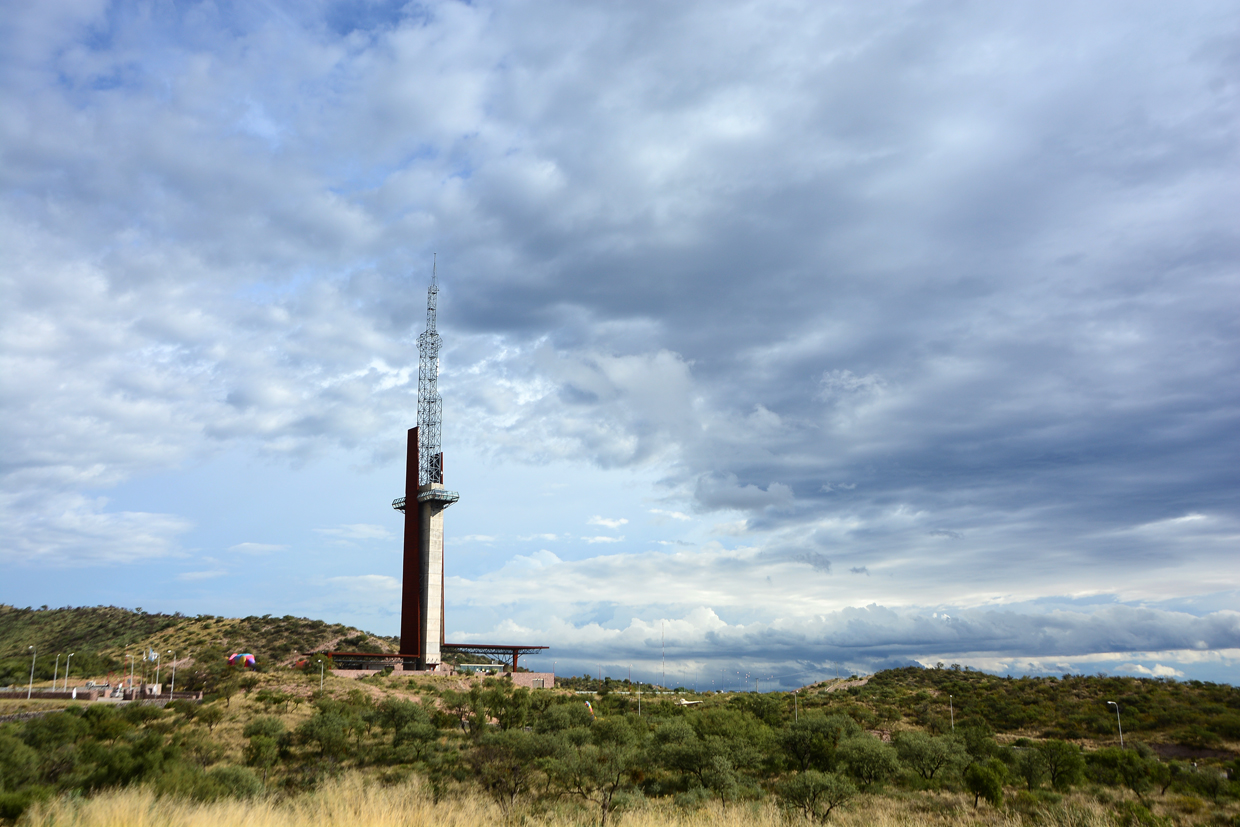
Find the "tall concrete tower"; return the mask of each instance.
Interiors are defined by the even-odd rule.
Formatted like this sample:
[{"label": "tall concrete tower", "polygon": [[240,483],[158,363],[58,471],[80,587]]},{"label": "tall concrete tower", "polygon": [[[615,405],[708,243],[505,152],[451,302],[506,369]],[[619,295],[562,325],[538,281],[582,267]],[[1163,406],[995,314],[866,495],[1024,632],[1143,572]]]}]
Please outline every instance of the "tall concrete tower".
[{"label": "tall concrete tower", "polygon": [[438,363],[441,339],[436,329],[437,274],[435,266],[428,292],[426,328],[419,338],[418,426],[408,431],[406,489],[405,497],[395,500],[393,506],[405,514],[401,634],[400,653],[406,656],[405,668],[430,669],[441,663],[441,647],[444,643],[444,545],[443,510],[460,498],[456,492],[445,490],[443,482],[442,425],[442,401],[437,389]]}]

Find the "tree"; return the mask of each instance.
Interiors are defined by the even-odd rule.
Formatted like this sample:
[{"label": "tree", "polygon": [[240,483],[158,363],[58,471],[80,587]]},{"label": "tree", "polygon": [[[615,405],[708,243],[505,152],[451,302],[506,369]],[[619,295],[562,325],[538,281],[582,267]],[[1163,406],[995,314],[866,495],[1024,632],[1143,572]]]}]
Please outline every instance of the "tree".
[{"label": "tree", "polygon": [[807,714],[782,732],[779,739],[785,754],[799,770],[817,769],[821,771],[829,771],[834,769],[837,747],[843,739],[861,734],[861,729],[852,718],[839,714],[828,716]]},{"label": "tree", "polygon": [[985,798],[992,806],[997,808],[1003,805],[1003,785],[1006,775],[1006,768],[1002,761],[992,758],[983,763],[977,762],[969,764],[963,775],[963,780],[967,791],[975,795],[974,806],[975,810],[981,798]]},{"label": "tree", "polygon": [[89,728],[91,737],[115,743],[116,739],[130,730],[132,726],[111,707],[97,704],[89,706],[82,715],[82,720],[86,722]]},{"label": "tree", "polygon": [[398,748],[404,747],[411,751],[415,760],[421,760],[425,750],[437,741],[439,733],[438,729],[432,724],[426,721],[411,721],[398,730],[394,736],[393,745]]},{"label": "tree", "polygon": [[460,727],[463,733],[468,730],[467,722],[472,708],[470,694],[446,688],[440,695],[445,712],[455,718],[459,723]]},{"label": "tree", "polygon": [[719,797],[721,803],[725,808],[728,801],[737,799],[740,794],[740,781],[739,776],[731,760],[724,754],[713,754],[710,763],[703,775],[703,780],[706,788]]},{"label": "tree", "polygon": [[261,734],[255,734],[250,740],[244,751],[244,757],[246,765],[262,770],[262,780],[265,786],[269,769],[277,762],[279,754],[279,745],[277,739]]},{"label": "tree", "polygon": [[39,755],[35,750],[7,732],[0,731],[0,793],[14,792],[37,776]]},{"label": "tree", "polygon": [[218,683],[216,687],[215,694],[219,697],[225,699],[225,705],[230,707],[231,698],[236,692],[238,688],[238,682],[234,679],[226,679]]},{"label": "tree", "polygon": [[797,773],[783,780],[777,787],[777,793],[785,806],[802,812],[807,818],[825,821],[833,809],[844,804],[857,794],[857,790],[847,779],[834,773],[824,773],[812,769]]},{"label": "tree", "polygon": [[29,746],[40,751],[47,751],[63,745],[77,742],[89,732],[90,728],[80,717],[64,712],[55,712],[44,716],[27,721],[22,729],[21,738]]},{"label": "tree", "polygon": [[199,722],[207,726],[209,731],[213,733],[213,727],[222,721],[225,714],[224,710],[215,704],[212,704],[201,707],[195,719]]},{"label": "tree", "polygon": [[712,757],[720,752],[718,742],[709,743],[700,738],[687,721],[682,718],[675,718],[664,723],[654,732],[652,747],[652,753],[659,764],[682,775],[691,777],[702,787],[706,786],[705,775],[712,762]]},{"label": "tree", "polygon": [[507,730],[502,732],[484,734],[479,740],[477,747],[470,753],[468,761],[476,780],[500,805],[506,816],[510,815],[519,797],[528,791],[535,778],[538,760],[551,754],[552,746],[546,736],[541,736],[518,730]]},{"label": "tree", "polygon": [[1085,767],[1085,762],[1078,747],[1065,741],[1051,739],[1037,744],[1035,748],[1042,758],[1052,786],[1055,790],[1066,791],[1080,781]]},{"label": "tree", "polygon": [[545,763],[549,779],[565,792],[599,805],[600,827],[606,827],[608,818],[617,800],[617,795],[631,784],[633,771],[642,763],[641,734],[624,717],[598,720],[590,729],[590,740],[582,742],[572,737],[571,731],[558,733],[553,739],[553,754]]},{"label": "tree", "polygon": [[383,728],[391,731],[393,736],[393,745],[396,745],[399,734],[403,729],[411,724],[430,724],[430,716],[425,707],[412,701],[388,698],[379,704],[375,711],[378,721]]},{"label": "tree", "polygon": [[837,751],[848,772],[861,783],[862,788],[868,790],[873,784],[883,781],[899,770],[899,760],[895,750],[889,745],[869,735],[860,735],[843,741]]},{"label": "tree", "polygon": [[257,716],[243,728],[243,737],[250,738],[261,735],[277,741],[287,732],[284,722],[277,718],[269,716]]},{"label": "tree", "polygon": [[304,743],[318,744],[321,757],[336,759],[343,755],[347,747],[347,729],[345,717],[334,711],[323,711],[321,708],[319,712],[301,724],[296,731],[298,738]]},{"label": "tree", "polygon": [[911,731],[900,733],[895,740],[895,747],[900,760],[919,774],[923,779],[932,780],[940,770],[966,763],[969,755],[960,741],[950,736],[931,736],[922,732]]},{"label": "tree", "polygon": [[1030,748],[1024,748],[1015,752],[1014,765],[1017,773],[1026,783],[1028,791],[1032,791],[1038,787],[1047,776],[1046,761],[1038,750]]},{"label": "tree", "polygon": [[1153,787],[1154,766],[1158,763],[1156,758],[1148,758],[1135,749],[1124,749],[1109,747],[1092,752],[1088,757],[1088,771],[1091,778],[1097,782],[1114,786],[1124,786],[1131,790],[1144,802],[1144,794]]}]

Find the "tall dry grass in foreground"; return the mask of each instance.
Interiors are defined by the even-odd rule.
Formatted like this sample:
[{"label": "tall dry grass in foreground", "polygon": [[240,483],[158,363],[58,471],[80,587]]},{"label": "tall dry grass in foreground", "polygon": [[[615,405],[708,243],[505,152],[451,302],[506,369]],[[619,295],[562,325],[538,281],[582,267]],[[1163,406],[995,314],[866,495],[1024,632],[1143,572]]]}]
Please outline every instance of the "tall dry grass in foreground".
[{"label": "tall dry grass in foreground", "polygon": [[[491,801],[473,795],[455,796],[434,804],[429,789],[417,780],[394,786],[383,786],[350,774],[311,793],[295,797],[198,803],[178,798],[158,797],[146,788],[115,790],[89,798],[64,798],[34,806],[18,823],[27,827],[302,827],[477,827],[488,824],[518,824],[544,827],[574,827],[597,824],[598,811],[569,802],[535,811],[523,810],[507,815]],[[1106,807],[1082,795],[1028,817],[1012,811],[998,811],[984,805],[975,811],[963,796],[928,795],[915,798],[862,797],[832,814],[829,823],[843,827],[885,827],[989,825],[1009,827],[1033,823],[1055,827],[1113,827]],[[667,801],[649,801],[608,820],[618,827],[784,827],[810,823],[787,815],[770,802],[736,804],[721,809],[717,803],[698,810],[684,810]]]}]

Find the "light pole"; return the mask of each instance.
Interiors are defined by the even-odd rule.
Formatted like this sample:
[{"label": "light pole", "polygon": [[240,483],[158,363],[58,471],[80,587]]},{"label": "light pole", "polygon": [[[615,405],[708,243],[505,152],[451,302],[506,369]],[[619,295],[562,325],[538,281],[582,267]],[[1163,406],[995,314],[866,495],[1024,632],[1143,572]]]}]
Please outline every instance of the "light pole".
[{"label": "light pole", "polygon": [[321,658],[317,661],[320,666],[320,694],[322,694],[324,685],[324,662]]},{"label": "light pole", "polygon": [[176,659],[174,650],[168,650],[168,653],[172,655],[171,664],[172,675],[169,696],[170,701],[175,690]]},{"label": "light pole", "polygon": [[951,728],[954,733],[954,709],[953,696],[949,694],[949,710],[951,717]]},{"label": "light pole", "polygon": [[75,653],[70,652],[67,658],[66,665],[66,673],[64,679],[64,690],[68,691],[67,681],[68,679],[71,660]]},{"label": "light pole", "polygon": [[35,662],[37,658],[37,650],[35,646],[31,645],[27,647],[32,652],[32,662],[27,700],[30,700],[32,694],[33,680],[35,666]]},{"label": "light pole", "polygon": [[130,687],[131,691],[134,687],[134,679],[135,655],[127,655],[131,662],[131,666]]},{"label": "light pole", "polygon": [[61,656],[61,653],[57,653],[54,671],[52,690],[55,691],[55,687],[57,680],[59,676],[58,671],[59,660]]},{"label": "light pole", "polygon": [[1120,713],[1118,704],[1113,701],[1107,701],[1108,705],[1111,705],[1115,707],[1117,718],[1117,724],[1121,745],[1121,750],[1124,749],[1124,744],[1122,730],[1122,724],[1120,720]]}]

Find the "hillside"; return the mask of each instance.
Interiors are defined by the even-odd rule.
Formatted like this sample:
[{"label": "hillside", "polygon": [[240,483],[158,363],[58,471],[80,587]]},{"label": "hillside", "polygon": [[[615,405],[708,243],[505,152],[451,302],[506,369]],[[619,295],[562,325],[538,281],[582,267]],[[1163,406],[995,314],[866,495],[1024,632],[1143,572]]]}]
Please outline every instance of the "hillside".
[{"label": "hillside", "polygon": [[[485,799],[513,823],[600,823],[614,806],[626,812],[621,823],[704,823],[727,813],[745,814],[736,824],[824,821],[832,800],[831,823],[866,824],[875,812],[892,824],[1076,824],[1103,827],[1240,824],[1240,689],[1230,685],[1096,675],[1014,679],[959,668],[903,668],[781,692],[651,694],[654,688],[608,678],[570,677],[560,689],[529,691],[497,678],[389,673],[357,678],[289,667],[298,653],[325,647],[392,649],[396,643],[343,625],[290,617],[215,618],[156,615],[114,608],[19,610],[0,606],[0,637],[10,671],[30,668],[22,647],[33,640],[45,655],[67,649],[112,665],[141,648],[186,647],[199,663],[181,663],[177,680],[206,690],[205,703],[177,701],[167,709],[139,704],[11,699],[0,701],[5,712],[42,711],[43,716],[0,723],[0,821],[30,810],[27,824],[62,824],[79,801],[96,800],[102,813],[128,788],[176,807],[190,801],[221,803],[236,796],[305,806],[337,779],[364,789],[406,788],[453,807]],[[241,648],[259,656],[255,672],[224,665],[223,653]],[[1121,750],[1109,700],[1120,704],[1126,742]]]},{"label": "hillside", "polygon": [[50,680],[56,670],[56,655],[73,652],[73,674],[90,678],[129,669],[126,656],[153,650],[168,658],[167,651],[175,651],[178,661],[215,659],[225,652],[242,651],[254,653],[261,663],[271,665],[290,664],[303,653],[337,647],[354,651],[396,651],[397,639],[375,635],[350,626],[290,616],[229,618],[201,615],[193,617],[153,613],[108,606],[52,609],[18,608],[0,603],[0,687],[29,678],[30,662],[27,646],[35,645],[39,653],[34,680]]}]

